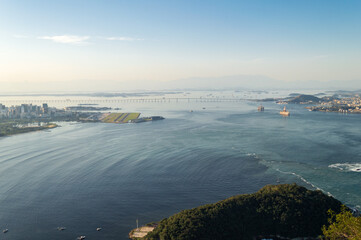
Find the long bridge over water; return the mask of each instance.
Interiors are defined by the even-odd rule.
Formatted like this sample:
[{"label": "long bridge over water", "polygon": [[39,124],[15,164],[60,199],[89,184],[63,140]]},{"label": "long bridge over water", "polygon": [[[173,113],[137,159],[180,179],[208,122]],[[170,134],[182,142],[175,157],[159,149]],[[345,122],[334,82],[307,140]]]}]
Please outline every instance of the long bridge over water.
[{"label": "long bridge over water", "polygon": [[117,97],[111,98],[107,97],[89,98],[90,99],[82,98],[63,98],[57,97],[52,99],[50,98],[34,98],[26,97],[22,99],[0,97],[0,102],[5,103],[9,102],[14,103],[20,103],[18,104],[25,103],[90,103],[88,104],[95,103],[160,103],[183,102],[238,102],[245,101],[251,99],[231,98],[205,98],[201,97],[197,98],[188,98],[176,97],[168,98],[164,97],[160,98],[115,98]]}]

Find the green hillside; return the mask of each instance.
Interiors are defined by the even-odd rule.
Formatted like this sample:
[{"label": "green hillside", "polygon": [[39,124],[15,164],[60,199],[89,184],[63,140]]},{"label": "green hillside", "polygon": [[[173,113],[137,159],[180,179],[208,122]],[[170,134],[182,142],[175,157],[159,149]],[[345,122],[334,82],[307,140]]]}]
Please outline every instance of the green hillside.
[{"label": "green hillside", "polygon": [[300,104],[305,103],[303,104],[307,103],[311,104],[312,103],[319,103],[321,99],[312,95],[299,95],[288,101],[288,103],[293,103]]},{"label": "green hillside", "polygon": [[272,185],[266,186],[254,194],[247,194],[235,196],[219,202],[183,211],[161,221],[156,229],[147,235],[145,239],[160,239],[164,240],[177,239],[197,240],[204,239],[252,239],[255,237],[277,235],[290,238],[299,237],[315,237],[322,233],[321,230],[323,225],[327,224],[328,214],[328,210],[331,209],[336,212],[340,212],[341,202],[324,194],[320,191],[312,191],[294,184],[285,184],[283,185]]}]

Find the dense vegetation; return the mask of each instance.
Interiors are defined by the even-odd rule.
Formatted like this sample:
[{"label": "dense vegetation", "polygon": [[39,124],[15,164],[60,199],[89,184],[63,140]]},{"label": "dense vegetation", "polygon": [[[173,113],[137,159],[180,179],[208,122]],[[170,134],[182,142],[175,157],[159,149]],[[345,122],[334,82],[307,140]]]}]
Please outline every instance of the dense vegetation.
[{"label": "dense vegetation", "polygon": [[316,237],[322,233],[321,230],[323,225],[327,224],[329,208],[336,213],[340,212],[341,207],[341,203],[337,200],[324,194],[320,191],[312,191],[294,184],[285,184],[283,185],[270,185],[265,187],[253,194],[245,194],[232,197],[214,204],[210,204],[181,212],[161,221],[156,229],[147,235],[145,239],[160,239],[164,240],[177,239],[250,239],[261,236],[275,236],[277,235],[290,238],[297,237]]},{"label": "dense vegetation", "polygon": [[331,210],[329,211],[331,216],[329,220],[329,227],[324,226],[322,230],[324,235],[325,239],[330,240],[361,240],[361,217],[357,217],[353,216],[351,212],[343,208],[341,213],[337,214]]}]

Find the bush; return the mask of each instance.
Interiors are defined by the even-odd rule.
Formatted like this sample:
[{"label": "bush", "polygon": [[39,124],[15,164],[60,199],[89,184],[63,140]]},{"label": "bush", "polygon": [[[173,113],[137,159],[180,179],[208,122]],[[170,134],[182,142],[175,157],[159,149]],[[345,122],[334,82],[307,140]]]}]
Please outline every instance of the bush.
[{"label": "bush", "polygon": [[341,240],[345,239],[350,240],[361,240],[361,217],[354,217],[351,212],[347,210],[345,206],[343,206],[342,211],[338,214],[331,210],[329,210],[330,217],[328,221],[329,221],[329,227],[323,226],[322,231],[325,239],[330,240]]}]

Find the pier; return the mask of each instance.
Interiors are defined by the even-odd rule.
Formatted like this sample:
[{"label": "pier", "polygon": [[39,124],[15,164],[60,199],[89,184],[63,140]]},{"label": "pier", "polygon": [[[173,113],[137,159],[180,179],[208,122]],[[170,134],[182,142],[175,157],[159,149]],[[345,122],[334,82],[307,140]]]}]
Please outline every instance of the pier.
[{"label": "pier", "polygon": [[132,230],[129,234],[129,238],[132,239],[141,239],[146,236],[149,232],[153,231],[156,228],[153,226],[142,226],[144,227],[140,227]]}]

